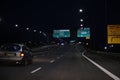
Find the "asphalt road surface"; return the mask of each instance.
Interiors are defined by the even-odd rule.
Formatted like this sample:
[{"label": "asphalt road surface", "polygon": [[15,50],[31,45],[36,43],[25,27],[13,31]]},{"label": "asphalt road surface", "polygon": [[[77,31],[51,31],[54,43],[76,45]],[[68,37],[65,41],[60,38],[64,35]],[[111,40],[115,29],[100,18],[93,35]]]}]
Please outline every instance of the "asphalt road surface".
[{"label": "asphalt road surface", "polygon": [[106,57],[91,53],[92,52],[89,52],[81,46],[79,45],[68,45],[64,46],[54,46],[47,48],[43,50],[41,49],[36,49],[39,50],[35,52],[34,55],[33,64],[29,65],[24,67],[25,66],[6,64],[1,64],[0,67],[0,80],[120,80],[120,61],[115,60],[110,58],[106,58]]}]

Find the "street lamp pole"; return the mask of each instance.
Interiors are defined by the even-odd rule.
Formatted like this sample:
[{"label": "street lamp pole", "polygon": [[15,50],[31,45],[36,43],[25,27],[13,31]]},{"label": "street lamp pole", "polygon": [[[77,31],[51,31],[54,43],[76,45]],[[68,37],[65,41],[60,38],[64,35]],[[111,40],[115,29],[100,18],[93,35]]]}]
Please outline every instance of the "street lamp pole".
[{"label": "street lamp pole", "polygon": [[40,30],[40,34],[44,34],[42,35],[45,36],[47,40],[47,43],[49,43],[49,38],[47,34],[45,32],[41,31]]}]

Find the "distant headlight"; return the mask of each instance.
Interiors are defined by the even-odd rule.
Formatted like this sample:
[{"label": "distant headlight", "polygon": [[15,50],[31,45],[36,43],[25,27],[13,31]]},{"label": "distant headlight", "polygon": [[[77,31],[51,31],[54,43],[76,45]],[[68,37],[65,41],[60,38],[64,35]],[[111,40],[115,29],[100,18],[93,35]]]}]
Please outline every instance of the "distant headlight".
[{"label": "distant headlight", "polygon": [[64,45],[64,43],[61,43],[61,45]]}]

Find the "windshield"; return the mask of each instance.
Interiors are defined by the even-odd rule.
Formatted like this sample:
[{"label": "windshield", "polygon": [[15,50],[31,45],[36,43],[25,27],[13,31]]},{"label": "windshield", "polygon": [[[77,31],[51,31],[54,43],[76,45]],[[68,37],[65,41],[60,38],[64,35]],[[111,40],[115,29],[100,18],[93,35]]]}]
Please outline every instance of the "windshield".
[{"label": "windshield", "polygon": [[19,51],[20,50],[20,46],[12,44],[13,45],[3,45],[1,48],[1,50],[6,51]]}]

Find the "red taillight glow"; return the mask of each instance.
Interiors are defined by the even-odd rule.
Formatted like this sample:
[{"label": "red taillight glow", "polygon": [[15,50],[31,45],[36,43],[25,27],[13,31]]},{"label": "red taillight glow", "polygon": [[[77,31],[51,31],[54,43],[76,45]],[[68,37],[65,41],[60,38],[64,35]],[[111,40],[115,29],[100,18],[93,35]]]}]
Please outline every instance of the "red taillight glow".
[{"label": "red taillight glow", "polygon": [[24,57],[24,53],[20,53],[20,57]]}]

